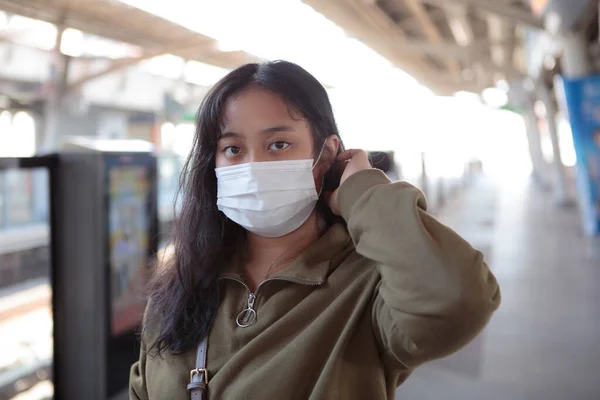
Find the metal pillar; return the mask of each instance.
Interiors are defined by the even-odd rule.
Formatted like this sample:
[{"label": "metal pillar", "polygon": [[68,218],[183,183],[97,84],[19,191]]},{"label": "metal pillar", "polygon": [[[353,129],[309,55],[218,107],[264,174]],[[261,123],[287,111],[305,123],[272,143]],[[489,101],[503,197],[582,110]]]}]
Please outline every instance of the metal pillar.
[{"label": "metal pillar", "polygon": [[543,103],[546,110],[546,115],[548,130],[552,145],[553,153],[553,160],[552,165],[554,172],[553,176],[554,184],[553,189],[555,201],[559,204],[564,205],[572,204],[572,199],[569,198],[567,187],[566,172],[562,160],[556,120],[557,111],[554,98],[553,93],[546,83],[540,82],[537,88],[537,91],[540,99]]},{"label": "metal pillar", "polygon": [[[554,193],[555,200],[560,204],[565,205],[571,204],[572,200],[568,194],[565,168],[561,158],[561,152],[556,119],[557,114],[556,99],[554,93],[545,82],[541,81],[537,83],[536,91],[539,98],[543,103],[545,107],[549,134],[552,145],[554,159],[552,165],[553,169]],[[556,40],[562,49],[561,65],[565,77],[572,79],[589,75],[592,69],[588,56],[587,44],[584,37],[574,32],[564,32],[559,34]]]},{"label": "metal pillar", "polygon": [[49,92],[45,105],[44,116],[43,142],[41,149],[41,153],[48,153],[57,149],[58,141],[59,132],[58,132],[61,109],[61,102],[67,86],[68,72],[71,58],[62,54],[60,50],[64,28],[58,25],[56,43],[52,55],[52,63],[50,69],[50,77],[48,82]]},{"label": "metal pillar", "polygon": [[535,181],[541,188],[546,190],[551,188],[551,181],[548,175],[548,166],[543,156],[540,132],[538,126],[538,121],[534,111],[533,102],[528,102],[525,106],[524,118],[525,122],[530,155],[532,163],[533,175]]},{"label": "metal pillar", "polygon": [[523,117],[526,129],[529,153],[532,165],[532,176],[536,184],[543,189],[547,190],[551,188],[551,180],[549,176],[548,165],[545,160],[543,155],[540,132],[538,126],[538,119],[534,109],[534,105],[536,98],[534,91],[535,87],[532,80],[528,79],[512,83],[508,92],[509,102],[516,105],[523,110]]}]

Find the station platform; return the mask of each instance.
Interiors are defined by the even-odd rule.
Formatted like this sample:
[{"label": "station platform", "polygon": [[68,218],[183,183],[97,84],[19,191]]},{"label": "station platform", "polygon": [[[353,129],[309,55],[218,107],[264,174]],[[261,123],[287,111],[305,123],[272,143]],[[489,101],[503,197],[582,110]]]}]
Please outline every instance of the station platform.
[{"label": "station platform", "polygon": [[463,350],[447,358],[421,366],[398,390],[396,398],[400,400],[508,400],[598,400],[600,396],[600,240],[583,237],[576,208],[561,208],[552,202],[551,193],[544,193],[526,179],[500,184],[483,177],[463,193],[450,201],[436,216],[454,229],[484,253],[487,261],[499,281],[502,294],[502,304],[483,333]]}]

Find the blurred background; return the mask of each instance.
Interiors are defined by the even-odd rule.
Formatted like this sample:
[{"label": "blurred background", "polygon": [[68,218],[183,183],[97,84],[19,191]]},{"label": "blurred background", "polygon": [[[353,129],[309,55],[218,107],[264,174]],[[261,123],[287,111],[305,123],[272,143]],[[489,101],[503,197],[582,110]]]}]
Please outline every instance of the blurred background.
[{"label": "blurred background", "polygon": [[567,0],[0,0],[0,400],[89,399],[127,398],[128,369],[139,353],[135,336],[144,308],[143,288],[151,272],[150,259],[166,243],[177,208],[174,200],[180,172],[194,136],[194,114],[206,91],[225,74],[243,63],[282,59],[299,63],[327,87],[346,147],[369,150],[373,164],[395,180],[406,180],[426,192],[431,212],[483,251],[503,290],[503,304],[481,336],[456,355],[421,367],[398,391],[397,399],[548,399],[567,400],[600,399],[600,49],[598,1]]}]

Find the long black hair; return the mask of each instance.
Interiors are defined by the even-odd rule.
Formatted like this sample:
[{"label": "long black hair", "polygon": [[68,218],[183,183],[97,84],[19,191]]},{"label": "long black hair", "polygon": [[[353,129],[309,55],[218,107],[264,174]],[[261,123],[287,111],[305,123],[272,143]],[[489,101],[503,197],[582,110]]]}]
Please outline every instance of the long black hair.
[{"label": "long black hair", "polygon": [[[258,64],[246,64],[228,74],[209,91],[199,108],[196,118],[196,130],[192,149],[182,172],[180,183],[180,193],[182,197],[182,207],[176,220],[172,238],[173,251],[171,256],[165,256],[159,263],[149,287],[150,299],[142,334],[152,338],[148,349],[159,355],[166,351],[176,355],[192,350],[207,333],[219,307],[218,278],[223,268],[231,262],[233,257],[243,251],[246,239],[246,231],[223,215],[217,208],[217,181],[215,173],[215,158],[222,125],[223,109],[228,100],[250,86],[258,87],[278,95],[286,104],[290,110],[307,121],[312,131],[314,153],[318,153],[332,134],[340,137],[326,89],[309,73],[298,65],[283,60]],[[323,191],[335,189],[339,183],[339,172],[333,167],[325,174]],[[331,224],[335,218],[327,206],[319,200],[317,208],[326,223]],[[332,163],[335,155],[323,154],[321,161]],[[152,329],[159,332],[149,332],[150,321],[154,321]],[[338,153],[343,150],[341,139]]]}]

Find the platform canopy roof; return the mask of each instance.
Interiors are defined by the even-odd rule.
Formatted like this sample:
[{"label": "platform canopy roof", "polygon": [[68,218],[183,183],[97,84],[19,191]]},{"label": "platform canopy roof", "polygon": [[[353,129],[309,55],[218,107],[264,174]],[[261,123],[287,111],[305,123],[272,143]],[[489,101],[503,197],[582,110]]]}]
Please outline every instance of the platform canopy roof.
[{"label": "platform canopy roof", "polygon": [[[529,1],[523,0],[302,0],[307,4],[341,27],[349,37],[356,38],[437,93],[448,94],[461,90],[478,92],[500,80],[510,81],[523,77],[526,69],[523,45],[528,29],[543,30],[540,15],[533,12]],[[52,23],[60,27],[66,27],[138,46],[143,50],[137,58],[115,61],[115,68],[159,55],[172,54],[183,58],[230,69],[244,63],[260,61],[260,57],[243,51],[222,51],[216,40],[164,18],[116,0],[0,0],[0,10]]]},{"label": "platform canopy roof", "polygon": [[58,26],[73,28],[110,39],[135,45],[144,49],[139,58],[148,58],[164,54],[173,54],[188,60],[193,60],[225,68],[234,68],[244,63],[259,61],[257,57],[241,51],[227,52],[220,51],[215,40],[162,18],[115,0],[0,0],[0,10],[52,23]]},{"label": "platform canopy roof", "polygon": [[526,70],[523,45],[527,30],[544,30],[540,13],[534,13],[528,1],[522,0],[304,0],[336,23],[349,33],[377,51],[427,86],[438,92],[448,92],[467,90],[478,92],[500,80],[511,81],[522,77]]}]

